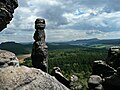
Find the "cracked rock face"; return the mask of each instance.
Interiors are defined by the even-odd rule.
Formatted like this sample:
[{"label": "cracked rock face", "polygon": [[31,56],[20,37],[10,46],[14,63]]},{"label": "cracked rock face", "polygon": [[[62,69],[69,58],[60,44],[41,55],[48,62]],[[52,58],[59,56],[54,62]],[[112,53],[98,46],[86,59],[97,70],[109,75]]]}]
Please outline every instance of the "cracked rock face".
[{"label": "cracked rock face", "polygon": [[0,50],[0,68],[4,68],[10,66],[14,66],[15,67],[19,66],[19,62],[15,54],[11,52],[3,50]]},{"label": "cracked rock face", "polygon": [[25,67],[25,66],[20,67],[16,67],[10,66],[11,67],[1,68],[0,69],[0,89],[3,90],[69,90],[69,89],[55,79],[55,78],[44,72],[39,69]]},{"label": "cracked rock face", "polygon": [[8,26],[6,25],[9,24],[13,17],[14,10],[18,7],[18,3],[17,0],[0,0],[0,31],[1,31]]}]

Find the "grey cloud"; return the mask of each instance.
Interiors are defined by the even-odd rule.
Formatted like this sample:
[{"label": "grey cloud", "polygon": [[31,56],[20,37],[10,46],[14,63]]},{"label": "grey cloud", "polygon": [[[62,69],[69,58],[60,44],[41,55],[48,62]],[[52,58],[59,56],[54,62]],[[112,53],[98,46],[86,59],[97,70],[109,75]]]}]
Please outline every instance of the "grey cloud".
[{"label": "grey cloud", "polygon": [[80,4],[81,2],[81,5],[85,5],[83,6],[93,9],[99,8],[103,7],[103,12],[107,12],[108,13],[113,12],[120,11],[120,0],[81,0]]},{"label": "grey cloud", "polygon": [[47,19],[48,23],[49,22],[47,27],[50,29],[57,28],[62,25],[64,25],[68,23],[66,18],[64,16],[63,18],[64,11],[61,7],[57,6],[47,6],[50,8],[46,8],[44,12],[40,13],[42,12],[39,12],[35,15],[40,16],[41,16],[46,19]]},{"label": "grey cloud", "polygon": [[6,31],[1,34],[8,35],[14,35],[15,33],[16,32],[6,30]]},{"label": "grey cloud", "polygon": [[87,35],[92,36],[104,35],[106,33],[98,30],[90,30],[86,32]]},{"label": "grey cloud", "polygon": [[70,0],[66,2],[67,1],[61,0],[61,1],[65,7],[66,9],[66,11],[72,11],[76,9],[77,8],[84,9],[82,8],[91,9],[97,9],[102,8],[103,10],[101,11],[109,13],[112,12],[120,11],[120,0]]},{"label": "grey cloud", "polygon": [[81,2],[81,5],[83,5],[89,8],[94,8],[92,9],[102,7],[109,1],[107,0],[81,0],[80,4]]},{"label": "grey cloud", "polygon": [[19,6],[22,7],[28,7],[27,1],[25,0],[18,0]]},{"label": "grey cloud", "polygon": [[[90,37],[92,37],[93,34],[97,34],[96,35],[103,33],[101,32],[108,33],[109,33],[113,31],[119,31],[120,27],[120,23],[118,19],[120,18],[120,0],[67,0],[69,1],[61,0],[54,0],[59,3],[57,4],[44,3],[42,0],[40,0],[40,3],[36,3],[39,1],[35,0],[35,5],[34,2],[31,0],[19,0],[19,8],[15,10],[14,18],[10,25],[13,26],[10,28],[8,27],[7,31],[1,34],[5,36],[10,35],[15,35],[9,38],[21,41],[24,39],[22,38],[26,38],[25,42],[33,39],[28,39],[32,37],[32,33],[34,28],[34,22],[37,17],[45,18],[47,22],[47,28],[45,29],[54,29],[54,32],[48,33],[50,34],[49,37],[55,32],[59,33],[58,32],[57,30],[62,29],[61,33],[62,32],[67,29],[68,30],[67,34],[60,34],[63,35],[62,37],[68,37],[67,35],[69,34],[71,35],[71,39],[76,37],[76,34],[72,36],[69,29],[76,32],[76,33],[80,33],[83,32],[82,30],[86,31],[86,33],[84,31],[83,36],[84,37],[86,37],[86,34]],[[58,37],[57,35],[51,38],[47,38],[51,41],[54,39],[58,40],[61,38],[60,36]],[[84,14],[79,14],[79,13],[75,15],[76,10],[84,12],[82,13]],[[67,18],[66,16],[65,18],[64,14],[68,14]],[[45,0],[45,2],[49,2],[51,1]],[[97,30],[95,31],[90,31],[92,30]],[[10,40],[10,39],[6,37],[6,38]],[[67,20],[70,19],[71,21]],[[110,36],[107,34],[106,34],[106,35]],[[15,31],[16,33],[13,32]],[[78,35],[77,38],[79,37]],[[29,1],[29,5],[28,3]]]},{"label": "grey cloud", "polygon": [[120,0],[108,0],[108,1],[104,9],[104,11],[109,13],[112,12],[120,11]]}]

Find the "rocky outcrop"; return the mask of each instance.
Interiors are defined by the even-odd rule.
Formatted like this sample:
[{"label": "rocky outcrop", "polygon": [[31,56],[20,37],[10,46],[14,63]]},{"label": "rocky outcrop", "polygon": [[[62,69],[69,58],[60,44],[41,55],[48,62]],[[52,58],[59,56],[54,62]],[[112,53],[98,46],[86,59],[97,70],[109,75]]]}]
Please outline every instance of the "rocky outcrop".
[{"label": "rocky outcrop", "polygon": [[[35,23],[35,27],[36,31],[34,35],[35,42],[34,42],[32,55],[33,65],[35,67],[40,69],[31,68],[25,67],[27,66],[21,66],[20,68],[19,63],[17,57],[12,53],[7,51],[1,50],[0,51],[0,90],[70,90],[62,84],[53,77],[46,73],[44,73],[47,72],[47,47],[45,41],[45,35],[44,31],[45,25],[45,20],[43,19],[37,19]],[[18,3],[17,0],[0,0],[0,31],[1,31],[8,26],[6,25],[9,24],[13,17],[14,10],[18,7]],[[41,69],[44,71],[39,70]]]},{"label": "rocky outcrop", "polygon": [[104,90],[120,90],[120,67],[118,68],[116,73],[109,77],[105,77],[103,83]]},{"label": "rocky outcrop", "polygon": [[8,51],[2,50],[0,50],[0,90],[70,90],[62,84],[53,77],[39,69],[31,68],[29,68],[25,66],[19,66],[19,63],[17,58],[14,53]]},{"label": "rocky outcrop", "polygon": [[13,17],[14,10],[18,7],[18,3],[17,0],[0,0],[0,31],[1,31],[8,26],[6,25],[9,24]]},{"label": "rocky outcrop", "polygon": [[17,58],[14,53],[8,51],[2,50],[0,50],[0,68],[4,68],[10,66],[17,66],[15,67],[19,66],[19,62]]},{"label": "rocky outcrop", "polygon": [[1,68],[0,69],[0,90],[70,90],[55,79],[55,78],[44,72],[39,69],[24,67],[26,66],[17,67],[9,66],[11,67]]},{"label": "rocky outcrop", "polygon": [[42,70],[45,72],[48,72],[48,48],[45,41],[45,34],[44,30],[45,26],[45,20],[43,19],[38,18],[37,20],[36,18],[35,24],[35,28],[36,30],[34,34],[34,38],[35,42],[33,44],[32,52],[31,56],[32,60],[32,63],[34,67]]},{"label": "rocky outcrop", "polygon": [[56,79],[67,87],[70,88],[70,82],[67,78],[66,79],[62,73],[61,69],[58,67],[53,67],[53,71],[52,71],[51,75],[55,76]]},{"label": "rocky outcrop", "polygon": [[106,61],[107,64],[116,69],[119,67],[120,67],[120,47],[118,46],[114,46],[110,48],[109,47],[108,54]]},{"label": "rocky outcrop", "polygon": [[[102,89],[107,90],[120,90],[120,47],[116,46],[113,47],[111,47],[108,51],[108,55],[106,61],[99,60],[95,61],[94,61],[92,69],[92,74],[89,79],[89,81],[90,79],[92,83],[90,83],[88,81],[88,87],[89,89],[87,90],[94,90],[90,88],[92,87],[93,88],[99,87],[99,90],[104,90]],[[96,78],[99,78],[97,77],[102,78],[102,83],[96,84],[98,85],[98,86],[94,83],[93,82],[97,81],[98,83],[100,80]],[[91,78],[92,76],[92,80]]]}]

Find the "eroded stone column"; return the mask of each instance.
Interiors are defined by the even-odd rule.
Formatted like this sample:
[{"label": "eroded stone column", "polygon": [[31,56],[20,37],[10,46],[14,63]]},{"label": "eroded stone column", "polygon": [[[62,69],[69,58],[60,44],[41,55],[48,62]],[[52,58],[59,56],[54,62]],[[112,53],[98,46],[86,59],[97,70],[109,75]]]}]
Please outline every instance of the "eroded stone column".
[{"label": "eroded stone column", "polygon": [[48,72],[48,48],[45,41],[45,31],[44,31],[46,24],[45,25],[45,20],[43,19],[38,18],[37,20],[36,18],[35,24],[35,28],[36,30],[34,34],[34,37],[33,37],[35,41],[33,44],[32,55],[31,55],[33,67],[40,69],[46,72]]}]

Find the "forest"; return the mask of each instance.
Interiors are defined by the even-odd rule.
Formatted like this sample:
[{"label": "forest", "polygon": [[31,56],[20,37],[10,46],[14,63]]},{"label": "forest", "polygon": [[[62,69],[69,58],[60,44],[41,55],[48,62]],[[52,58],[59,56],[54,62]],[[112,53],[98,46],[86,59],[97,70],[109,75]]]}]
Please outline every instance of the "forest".
[{"label": "forest", "polygon": [[[105,60],[107,56],[107,49],[103,49],[91,48],[87,47],[79,46],[79,49],[78,47],[76,48],[59,49],[53,50],[49,50],[49,57],[48,59],[49,73],[53,72],[52,71],[53,67],[60,67],[64,76],[70,80],[70,78],[72,75],[76,75],[79,79],[77,83],[75,84],[77,85],[82,84],[80,85],[84,86],[84,90],[86,90],[87,86],[87,81],[92,71],[92,67],[93,61],[98,60]],[[26,58],[23,64],[27,66],[32,67],[31,61],[30,57],[28,58]]]},{"label": "forest", "polygon": [[[87,86],[87,81],[92,71],[92,67],[93,61],[98,60],[105,60],[107,56],[108,48],[104,48],[107,47],[111,47],[108,45],[103,45],[85,46],[76,45],[66,44],[55,44],[47,43],[48,47],[48,65],[49,73],[51,73],[53,69],[53,67],[60,67],[64,76],[70,80],[70,78],[72,75],[76,75],[79,79],[77,83],[74,84],[79,85],[81,84],[84,88],[84,90],[86,90]],[[27,44],[23,44],[12,42],[7,42],[5,43],[1,43],[0,45],[0,49],[7,50],[13,52],[19,57],[21,57],[27,54],[28,55],[32,54],[31,53],[32,47],[32,43]],[[20,62],[21,65],[25,65],[31,67],[32,67],[32,62],[30,56],[26,58],[25,58],[23,62]]]}]

